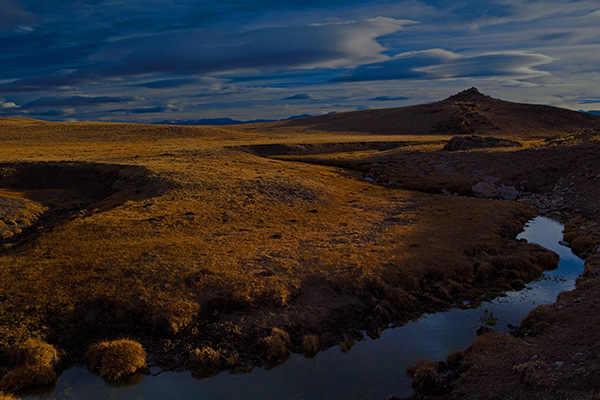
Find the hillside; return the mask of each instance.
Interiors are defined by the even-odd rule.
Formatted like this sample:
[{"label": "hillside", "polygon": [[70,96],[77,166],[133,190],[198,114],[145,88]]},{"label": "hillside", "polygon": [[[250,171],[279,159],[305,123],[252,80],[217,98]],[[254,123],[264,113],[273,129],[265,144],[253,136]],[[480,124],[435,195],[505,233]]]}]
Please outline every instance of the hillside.
[{"label": "hillside", "polygon": [[[545,106],[523,105],[496,100],[471,89],[436,103],[395,109],[352,112],[276,123],[212,127],[99,123],[52,123],[18,118],[0,119],[0,334],[0,377],[20,368],[12,355],[27,338],[34,337],[56,346],[62,355],[61,368],[84,363],[88,347],[102,340],[126,337],[140,341],[149,355],[149,366],[167,370],[193,370],[201,377],[207,366],[198,361],[197,354],[217,354],[214,369],[247,370],[256,365],[270,366],[284,361],[292,352],[312,354],[338,344],[348,347],[366,333],[373,338],[392,323],[400,324],[428,312],[477,303],[528,282],[557,263],[551,252],[514,238],[529,218],[540,212],[570,222],[568,242],[584,241],[580,252],[596,263],[600,236],[598,198],[600,192],[599,117]],[[490,147],[448,152],[444,147],[453,136],[461,134],[502,137]],[[483,197],[473,188],[483,182],[498,192]]]},{"label": "hillside", "polygon": [[471,88],[438,102],[427,104],[396,108],[346,112],[287,121],[247,126],[248,129],[274,130],[285,129],[304,131],[357,132],[376,134],[421,135],[439,134],[444,135],[484,134],[507,135],[522,137],[544,137],[560,135],[571,130],[594,129],[600,127],[600,116],[548,106],[516,103],[495,99],[481,93],[475,88]]}]

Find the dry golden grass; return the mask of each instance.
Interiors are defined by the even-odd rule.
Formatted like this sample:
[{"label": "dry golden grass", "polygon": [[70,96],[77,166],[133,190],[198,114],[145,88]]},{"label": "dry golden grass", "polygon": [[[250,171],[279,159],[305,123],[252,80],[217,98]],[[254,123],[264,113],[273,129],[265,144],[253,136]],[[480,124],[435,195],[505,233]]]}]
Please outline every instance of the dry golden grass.
[{"label": "dry golden grass", "polygon": [[[516,286],[540,271],[544,253],[512,240],[532,211],[520,204],[454,197],[387,188],[365,182],[361,173],[334,167],[258,157],[235,148],[254,144],[273,144],[326,146],[330,143],[382,142],[380,136],[318,132],[300,136],[292,130],[264,132],[234,128],[166,127],[120,124],[54,124],[31,121],[14,121],[0,125],[0,145],[6,174],[0,176],[0,196],[29,202],[43,213],[30,218],[31,228],[3,241],[0,251],[0,279],[7,297],[0,299],[0,349],[4,350],[35,332],[69,350],[118,334],[147,338],[165,338],[164,352],[189,354],[189,348],[234,349],[239,346],[265,349],[268,359],[282,358],[293,345],[275,333],[267,337],[274,345],[256,346],[272,327],[305,326],[297,337],[322,328],[342,308],[355,310],[346,317],[366,329],[374,329],[394,319],[410,318],[422,312],[450,306],[455,300],[475,299],[486,290]],[[431,137],[389,136],[384,141],[409,141],[425,155],[435,147]],[[370,151],[326,156],[349,167],[380,152]],[[336,335],[321,347],[340,342],[348,324],[328,324]],[[2,181],[3,176],[20,178]]]},{"label": "dry golden grass", "polygon": [[318,336],[314,335],[306,335],[302,337],[302,346],[304,355],[309,358],[314,357],[318,353],[320,349]]},{"label": "dry golden grass", "polygon": [[278,328],[273,328],[270,335],[263,339],[264,353],[265,359],[270,363],[275,363],[280,362],[288,358],[290,354],[288,347],[290,343],[290,339],[288,333]]},{"label": "dry golden grass", "polygon": [[192,351],[190,355],[190,368],[193,370],[202,370],[211,373],[217,372],[223,365],[222,354],[218,351],[209,346],[206,346],[201,348],[197,348]]},{"label": "dry golden grass", "polygon": [[14,392],[33,386],[53,384],[57,378],[54,368],[58,358],[58,352],[55,347],[38,339],[31,338],[24,341],[13,350],[11,356],[15,365],[14,369],[10,370],[4,375],[0,381],[0,386],[5,389]]},{"label": "dry golden grass", "polygon": [[89,369],[97,373],[101,376],[107,379],[116,380],[125,377],[134,373],[146,365],[146,353],[140,343],[129,339],[118,339],[118,340],[99,342],[91,346],[87,352],[88,364]]},{"label": "dry golden grass", "polygon": [[0,400],[19,400],[19,398],[9,393],[0,392]]}]

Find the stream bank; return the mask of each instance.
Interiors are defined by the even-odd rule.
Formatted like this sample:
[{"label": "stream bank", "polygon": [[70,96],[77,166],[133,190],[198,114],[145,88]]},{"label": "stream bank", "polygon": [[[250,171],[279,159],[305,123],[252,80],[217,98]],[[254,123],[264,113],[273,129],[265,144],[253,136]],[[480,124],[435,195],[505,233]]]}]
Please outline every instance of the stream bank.
[{"label": "stream bank", "polygon": [[522,290],[509,292],[503,297],[484,302],[477,308],[453,309],[449,311],[426,315],[397,328],[385,330],[378,340],[364,339],[345,352],[338,347],[329,348],[311,359],[295,354],[285,363],[272,369],[256,368],[249,373],[222,373],[212,378],[194,380],[188,372],[167,372],[152,376],[138,376],[132,381],[135,385],[110,385],[84,368],[73,368],[64,372],[52,393],[39,396],[31,396],[26,399],[137,399],[188,398],[223,399],[238,398],[241,394],[248,399],[274,398],[279,399],[380,399],[392,393],[408,397],[412,392],[409,379],[403,374],[406,366],[415,362],[418,358],[439,359],[450,351],[473,342],[477,328],[495,318],[495,328],[506,331],[507,324],[517,324],[536,305],[551,302],[560,291],[572,289],[576,278],[583,268],[583,262],[571,254],[569,249],[557,243],[562,237],[562,226],[552,220],[537,217],[518,238],[538,243],[560,253],[561,260],[557,269],[545,273],[543,278],[529,284]]}]

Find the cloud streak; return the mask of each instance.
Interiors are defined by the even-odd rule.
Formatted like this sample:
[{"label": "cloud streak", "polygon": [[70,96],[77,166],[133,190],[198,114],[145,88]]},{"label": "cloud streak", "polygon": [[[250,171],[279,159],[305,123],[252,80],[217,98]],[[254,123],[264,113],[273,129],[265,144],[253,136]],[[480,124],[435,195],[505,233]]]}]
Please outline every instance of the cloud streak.
[{"label": "cloud streak", "polygon": [[553,58],[541,54],[519,51],[497,52],[465,56],[442,49],[430,49],[422,51],[416,51],[399,54],[388,61],[360,66],[333,79],[334,82],[348,82],[386,80],[415,79],[440,79],[470,77],[488,77],[501,76],[517,78],[541,76],[549,73],[538,70],[533,67],[553,62]]}]

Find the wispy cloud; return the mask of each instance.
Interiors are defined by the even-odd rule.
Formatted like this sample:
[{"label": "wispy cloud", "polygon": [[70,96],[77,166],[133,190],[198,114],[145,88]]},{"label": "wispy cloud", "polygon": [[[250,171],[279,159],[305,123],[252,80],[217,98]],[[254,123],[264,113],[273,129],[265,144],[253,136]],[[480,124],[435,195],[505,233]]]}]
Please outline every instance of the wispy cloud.
[{"label": "wispy cloud", "polygon": [[58,119],[65,116],[90,119],[114,118],[122,120],[151,121],[155,114],[169,114],[169,118],[182,119],[228,116],[238,119],[281,118],[295,114],[313,114],[372,107],[386,101],[429,101],[476,84],[493,95],[578,109],[597,96],[600,84],[600,41],[598,37],[600,10],[597,0],[453,0],[327,0],[236,1],[179,0],[86,1],[74,4],[71,0],[0,0],[0,86],[2,115],[34,115]]},{"label": "wispy cloud", "polygon": [[97,97],[89,96],[77,96],[65,97],[55,96],[53,97],[42,97],[27,103],[21,106],[21,109],[28,110],[28,109],[44,107],[69,106],[73,106],[77,107],[82,106],[86,106],[110,103],[120,103],[144,100],[143,98],[131,96],[101,96]]},{"label": "wispy cloud", "polygon": [[428,50],[409,52],[400,54],[388,61],[360,66],[333,79],[335,81],[341,82],[407,79],[441,79],[465,77],[498,76],[510,76],[514,78],[537,76],[548,74],[547,72],[537,70],[533,67],[553,62],[553,58],[540,54],[518,51],[486,53],[465,56],[442,49],[432,49]]}]

